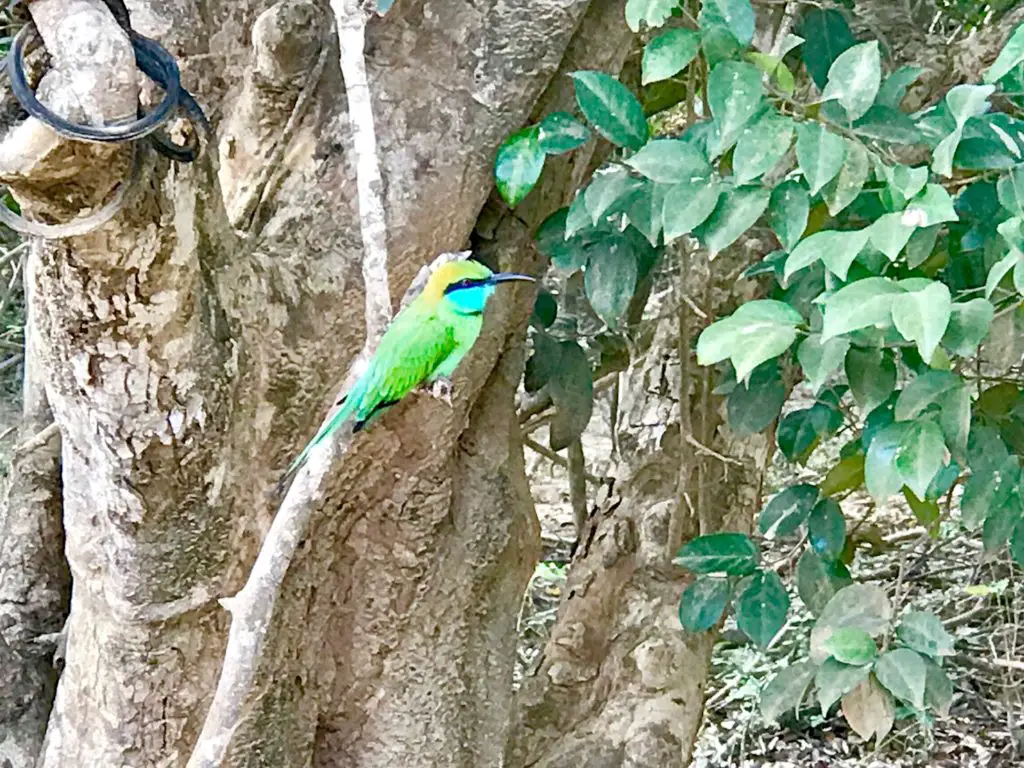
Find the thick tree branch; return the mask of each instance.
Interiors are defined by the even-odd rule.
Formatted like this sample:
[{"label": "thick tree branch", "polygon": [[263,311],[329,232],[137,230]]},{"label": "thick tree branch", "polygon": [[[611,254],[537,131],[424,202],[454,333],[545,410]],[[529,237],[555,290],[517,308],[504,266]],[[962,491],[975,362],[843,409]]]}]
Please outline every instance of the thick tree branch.
[{"label": "thick tree branch", "polygon": [[[323,497],[327,477],[335,459],[347,453],[353,433],[346,427],[314,449],[290,486],[268,532],[245,586],[233,597],[220,600],[232,617],[221,677],[188,768],[214,768],[222,763],[234,734],[243,718],[281,587],[300,542],[307,536],[311,516]],[[335,11],[354,147],[363,249],[362,268],[365,285],[366,344],[349,377],[350,381],[372,353],[391,318],[385,221],[371,97],[367,82],[364,55],[366,15],[356,2],[331,2]]]}]

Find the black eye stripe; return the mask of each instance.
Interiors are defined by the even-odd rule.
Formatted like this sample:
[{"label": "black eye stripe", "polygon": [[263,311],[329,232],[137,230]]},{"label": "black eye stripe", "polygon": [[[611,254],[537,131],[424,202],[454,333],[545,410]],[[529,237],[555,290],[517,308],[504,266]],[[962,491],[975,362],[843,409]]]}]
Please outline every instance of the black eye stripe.
[{"label": "black eye stripe", "polygon": [[447,286],[444,292],[446,295],[454,291],[469,288],[478,285],[482,285],[488,283],[486,278],[477,279],[471,278],[464,278],[453,283]]}]

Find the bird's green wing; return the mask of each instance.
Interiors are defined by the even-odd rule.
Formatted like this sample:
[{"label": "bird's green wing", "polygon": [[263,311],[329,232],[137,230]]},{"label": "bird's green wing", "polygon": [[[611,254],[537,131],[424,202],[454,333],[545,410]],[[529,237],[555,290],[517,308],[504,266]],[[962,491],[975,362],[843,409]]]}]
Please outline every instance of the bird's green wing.
[{"label": "bird's green wing", "polygon": [[367,374],[367,386],[357,410],[358,420],[366,420],[377,407],[400,400],[428,377],[455,350],[456,338],[453,328],[432,313],[414,311],[416,307],[411,305],[397,317],[382,338]]}]

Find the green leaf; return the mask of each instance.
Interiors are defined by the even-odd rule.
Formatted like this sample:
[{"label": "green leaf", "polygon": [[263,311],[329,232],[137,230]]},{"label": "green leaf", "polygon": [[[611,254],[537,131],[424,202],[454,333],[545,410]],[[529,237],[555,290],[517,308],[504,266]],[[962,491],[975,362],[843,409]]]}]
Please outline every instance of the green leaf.
[{"label": "green leaf", "polygon": [[625,211],[628,221],[640,232],[653,248],[658,246],[662,225],[664,197],[669,185],[660,184],[644,179],[640,188],[633,194]]},{"label": "green leaf", "polygon": [[587,209],[586,200],[586,196],[587,188],[578,192],[569,207],[565,222],[565,238],[571,238],[582,230],[586,229],[592,225],[591,217]]},{"label": "green leaf", "polygon": [[561,347],[553,338],[544,333],[537,333],[532,336],[533,352],[526,364],[524,374],[524,386],[527,392],[537,392],[547,384],[558,372],[561,353]]},{"label": "green leaf", "polygon": [[941,225],[934,225],[929,227],[921,228],[914,231],[905,247],[905,252],[908,266],[913,270],[925,263],[933,254]]},{"label": "green leaf", "polygon": [[856,627],[843,627],[835,630],[823,644],[823,649],[830,654],[832,658],[844,664],[861,666],[871,663],[878,655],[877,647],[872,637],[866,632]]},{"label": "green leaf", "polygon": [[718,623],[727,606],[731,590],[729,580],[724,578],[701,575],[688,585],[681,597],[678,611],[681,624],[686,631],[696,633],[708,631]]},{"label": "green leaf", "polygon": [[548,154],[561,154],[577,148],[586,142],[590,136],[589,130],[571,115],[565,112],[556,112],[547,115],[538,125],[538,142],[541,149]]},{"label": "green leaf", "polygon": [[1001,548],[1009,541],[1022,514],[1022,502],[1017,485],[1020,475],[1019,468],[1014,467],[1000,483],[984,522],[982,533],[983,548],[986,553],[990,553]]},{"label": "green leaf", "polygon": [[784,626],[789,606],[789,598],[780,578],[773,571],[757,571],[736,601],[736,616],[737,626],[757,645],[762,648],[766,647]]},{"label": "green leaf", "polygon": [[697,183],[711,176],[711,167],[699,149],[690,143],[674,139],[656,139],[646,144],[640,151],[625,161],[630,167],[656,182],[671,184],[684,182]]},{"label": "green leaf", "polygon": [[714,177],[694,183],[686,181],[674,185],[666,190],[663,203],[663,221],[665,242],[669,243],[690,232],[707,220],[717,205],[720,193],[719,182]]},{"label": "green leaf", "polygon": [[895,327],[906,340],[915,342],[923,360],[930,361],[947,329],[951,314],[952,304],[949,288],[941,282],[934,281],[926,288],[905,293],[895,298],[892,305],[892,317]]},{"label": "green leaf", "polygon": [[818,669],[815,678],[819,703],[823,716],[827,716],[828,712],[832,705],[844,695],[855,688],[867,678],[870,669],[866,666],[850,665],[844,664],[829,656]]},{"label": "green leaf", "polygon": [[[1024,168],[1016,166],[1000,176],[997,183],[997,194],[1000,204],[1015,217],[1024,216]],[[1011,246],[1019,247],[1020,237],[1020,220],[1014,222],[1017,239],[1007,238]],[[1004,232],[1001,227],[999,232]]]},{"label": "green leaf", "polygon": [[832,64],[829,70],[827,83],[821,101],[838,100],[845,110],[850,120],[855,120],[865,113],[873,103],[881,83],[881,61],[878,41],[873,41],[851,46],[838,56]]},{"label": "green leaf", "polygon": [[906,93],[907,88],[921,76],[926,71],[923,67],[913,66],[902,66],[886,77],[879,90],[876,100],[876,104],[898,110]]},{"label": "green leaf", "polygon": [[1024,566],[1024,518],[1019,518],[1015,525],[1010,544],[1010,553],[1015,563],[1019,566]]},{"label": "green leaf", "polygon": [[747,384],[740,382],[729,394],[727,400],[727,419],[730,427],[736,436],[745,436],[758,433],[766,428],[777,418],[786,399],[786,389],[773,360],[759,366],[753,371]]},{"label": "green leaf", "polygon": [[815,674],[815,668],[806,661],[801,661],[783,668],[761,692],[760,705],[762,716],[766,722],[778,722],[783,715],[790,711],[796,713]]},{"label": "green leaf", "polygon": [[753,572],[756,568],[759,560],[757,547],[745,534],[731,532],[724,532],[701,536],[690,541],[679,550],[675,563],[697,573],[725,573],[731,575],[744,576]]},{"label": "green leaf", "polygon": [[744,45],[749,45],[753,38],[756,19],[750,0],[704,0],[702,4],[701,21],[701,26],[708,26],[721,25],[727,27],[738,42]]},{"label": "green leaf", "polygon": [[634,253],[621,242],[615,240],[607,248],[599,252],[592,251],[586,267],[584,284],[588,300],[595,311],[611,328],[616,328],[634,293],[637,279],[637,261]]},{"label": "green leaf", "polygon": [[777,356],[786,350],[796,338],[796,326],[804,321],[798,312],[787,304],[772,300],[757,300],[745,303],[731,316],[715,322],[701,333],[697,343],[698,365],[710,365],[728,358],[732,360],[738,381],[745,381],[753,370],[762,363]]},{"label": "green leaf", "polygon": [[885,327],[892,322],[892,307],[895,297],[905,292],[903,288],[888,278],[878,277],[869,277],[846,285],[826,300],[822,333],[823,340],[827,340],[848,332],[872,326]]},{"label": "green leaf", "polygon": [[556,451],[564,449],[584,431],[589,423],[593,406],[593,381],[590,365],[584,350],[573,341],[562,341],[559,345],[558,369],[549,382],[549,391],[556,410],[554,419],[549,430],[549,442],[551,449]]},{"label": "green leaf", "polygon": [[909,488],[903,487],[902,492],[914,516],[917,520],[928,532],[933,538],[937,536],[938,532],[938,522],[940,513],[936,502],[927,500],[921,501]]},{"label": "green leaf", "polygon": [[954,388],[963,388],[963,379],[959,376],[946,371],[927,371],[917,377],[902,389],[895,405],[894,416],[897,421],[903,421],[912,420],[923,414],[929,407],[938,403],[943,395]]},{"label": "green leaf", "polygon": [[913,198],[904,211],[902,220],[903,224],[921,227],[931,226],[950,221],[958,221],[958,216],[955,211],[952,199],[943,187],[937,184],[927,184],[919,194]]},{"label": "green leaf", "polygon": [[808,71],[818,88],[825,88],[829,70],[838,56],[857,43],[843,14],[837,10],[812,8],[806,12],[797,33],[806,40],[801,49],[801,56]]},{"label": "green leaf", "polygon": [[751,182],[775,167],[786,154],[793,140],[794,125],[792,120],[770,110],[753,124],[742,129],[734,151],[732,165],[736,184],[741,185]]},{"label": "green leaf", "polygon": [[846,155],[846,142],[842,137],[828,131],[822,124],[813,121],[796,124],[796,151],[799,168],[807,181],[811,195],[815,195],[829,182],[836,177],[843,165]]},{"label": "green leaf", "polygon": [[925,702],[929,708],[942,716],[948,716],[954,692],[953,684],[943,669],[929,658],[923,658],[926,668]]},{"label": "green leaf", "polygon": [[924,697],[927,675],[927,669],[922,658],[914,651],[904,648],[900,648],[886,652],[875,665],[874,671],[878,681],[897,698],[910,704],[919,710],[924,709]]},{"label": "green leaf", "polygon": [[613,143],[637,151],[647,142],[649,134],[642,106],[630,90],[616,79],[602,72],[590,71],[578,71],[572,74],[575,84],[576,100],[584,115],[600,134]]},{"label": "green leaf", "polygon": [[923,190],[928,180],[928,168],[924,166],[918,167],[912,167],[901,164],[891,165],[882,164],[881,168],[885,177],[889,193],[892,197],[894,207],[904,208],[906,204]]},{"label": "green leaf", "polygon": [[923,611],[914,611],[906,614],[902,619],[896,634],[901,642],[911,649],[927,656],[934,657],[948,656],[954,653],[954,639],[944,628],[941,621],[934,613]]},{"label": "green leaf", "polygon": [[827,604],[836,593],[836,587],[825,564],[819,556],[810,550],[805,550],[798,561],[796,575],[798,595],[814,616],[820,615]]},{"label": "green leaf", "polygon": [[907,244],[916,229],[915,225],[903,224],[904,212],[896,212],[882,215],[868,228],[872,245],[887,256],[889,260],[894,262]]},{"label": "green leaf", "polygon": [[723,152],[733,145],[741,130],[760,108],[763,93],[761,72],[756,66],[746,63],[731,61],[722,61],[712,70],[707,80],[707,97],[709,106],[719,132],[719,138],[716,155]]},{"label": "green leaf", "polygon": [[823,403],[817,403],[815,406],[790,412],[780,420],[776,435],[777,445],[789,461],[804,463],[822,438],[834,431],[832,422],[836,410]]},{"label": "green leaf", "polygon": [[672,29],[658,35],[645,46],[642,61],[642,85],[669,79],[682,71],[695,57],[700,47],[700,37],[698,33],[687,29]]},{"label": "green leaf", "polygon": [[831,216],[835,216],[856,200],[869,177],[870,165],[867,153],[860,144],[846,139],[846,157],[838,175],[822,189],[822,196],[826,203]]},{"label": "green leaf", "polygon": [[942,432],[938,425],[931,421],[911,422],[901,438],[894,462],[895,467],[904,484],[908,487],[920,498],[926,498],[928,488],[932,480],[941,467],[948,463],[948,454]]},{"label": "green leaf", "polygon": [[808,537],[809,543],[815,553],[824,559],[830,561],[837,559],[843,550],[846,537],[846,522],[838,503],[830,498],[823,498],[816,504],[808,520]]},{"label": "green leaf", "polygon": [[782,248],[790,252],[800,239],[806,227],[810,208],[808,191],[803,184],[795,180],[789,180],[779,185],[772,191],[769,204],[771,227],[778,237]]},{"label": "green leaf", "polygon": [[865,461],[865,484],[870,495],[878,502],[884,501],[899,491],[905,481],[896,464],[896,459],[899,453],[901,441],[909,429],[909,424],[902,422],[897,422],[884,427],[873,436],[867,450]]},{"label": "green leaf", "polygon": [[974,472],[975,462],[971,461],[972,473],[965,485],[961,505],[962,522],[965,528],[972,531],[977,530],[992,512],[1005,504],[1009,494],[1008,486],[1016,482],[1018,475],[1017,458],[1007,456],[1001,464],[986,470],[979,468]]},{"label": "green leaf", "polygon": [[994,63],[986,72],[984,76],[984,83],[994,83],[1001,79],[1024,60],[1024,24],[1019,24],[1007,41]]},{"label": "green leaf", "polygon": [[844,458],[830,470],[819,485],[822,494],[832,495],[857,488],[864,483],[865,467],[865,455],[861,453],[856,453]]},{"label": "green leaf", "polygon": [[626,168],[616,165],[596,171],[584,192],[585,198],[586,210],[589,215],[591,223],[595,225],[603,218],[611,213],[621,210],[628,201],[643,188],[643,182],[630,176]]},{"label": "green leaf", "polygon": [[1011,251],[992,266],[987,276],[985,288],[985,295],[986,299],[990,298],[1005,276],[1011,272],[1017,265],[1020,261],[1024,260],[1024,253],[1015,249],[1011,249]]},{"label": "green leaf", "polygon": [[744,54],[744,59],[758,66],[770,79],[783,94],[791,97],[795,89],[795,79],[790,69],[783,63],[782,58],[785,54],[779,56],[753,51]]},{"label": "green leaf", "polygon": [[867,242],[870,230],[866,228],[861,230],[847,231],[826,230],[817,232],[799,242],[792,251],[785,264],[784,271],[784,279],[787,283],[794,273],[822,260],[830,271],[841,279],[846,279],[850,267]]},{"label": "green leaf", "polygon": [[797,358],[812,392],[816,393],[822,387],[829,376],[843,366],[844,360],[850,347],[850,341],[845,338],[835,338],[823,343],[820,334],[811,334],[800,343],[797,350]]},{"label": "green leaf", "polygon": [[838,591],[829,601],[812,629],[810,643],[810,654],[813,662],[819,663],[825,660],[829,654],[823,646],[836,630],[846,627],[857,627],[873,637],[878,637],[886,630],[892,617],[892,607],[884,590],[880,586],[865,584],[852,584]]},{"label": "green leaf", "polygon": [[876,104],[869,109],[852,127],[854,133],[862,137],[899,145],[911,145],[923,143],[923,134],[921,130],[909,116],[895,109]]},{"label": "green leaf", "polygon": [[797,530],[809,516],[819,497],[819,489],[812,485],[800,484],[788,488],[773,497],[759,514],[759,530],[769,539],[787,536]]},{"label": "green leaf", "polygon": [[543,169],[545,155],[538,142],[538,128],[530,127],[513,134],[501,145],[496,156],[494,172],[499,193],[510,206],[514,207],[526,197],[538,180]]},{"label": "green leaf", "polygon": [[639,32],[642,22],[649,27],[661,27],[667,19],[671,17],[673,11],[678,5],[678,0],[627,0],[625,8],[625,16],[627,24],[634,33]]},{"label": "green leaf", "polygon": [[897,376],[896,367],[891,353],[881,349],[869,349],[853,347],[847,353],[845,361],[845,370],[852,394],[864,413],[869,412],[886,400],[895,388]]},{"label": "green leaf", "polygon": [[742,187],[729,190],[720,198],[714,211],[702,225],[698,236],[712,259],[720,252],[732,244],[744,233],[754,225],[768,206],[770,191],[762,187]]},{"label": "green leaf", "polygon": [[952,175],[953,159],[962,137],[964,126],[969,118],[985,113],[989,105],[987,99],[996,90],[994,85],[959,85],[953,87],[946,95],[945,103],[955,123],[954,130],[939,142],[933,151],[932,169],[938,174],[947,177]]}]

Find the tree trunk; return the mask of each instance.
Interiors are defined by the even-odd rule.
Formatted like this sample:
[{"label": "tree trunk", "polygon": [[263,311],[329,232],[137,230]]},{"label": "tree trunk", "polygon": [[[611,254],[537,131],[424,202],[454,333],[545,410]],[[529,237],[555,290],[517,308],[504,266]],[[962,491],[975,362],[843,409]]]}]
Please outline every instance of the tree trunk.
[{"label": "tree trunk", "polygon": [[[572,564],[559,613],[541,662],[524,682],[517,701],[517,720],[505,755],[508,766],[676,767],[687,766],[702,719],[705,687],[715,634],[689,635],[681,630],[676,610],[686,581],[682,570],[671,565],[671,558],[686,538],[723,529],[747,531],[758,505],[772,445],[765,435],[737,439],[724,424],[722,399],[712,396],[712,372],[697,366],[690,349],[706,319],[729,311],[754,285],[736,279],[748,256],[718,256],[713,275],[706,259],[683,255],[668,271],[670,284],[654,294],[648,313],[655,318],[675,314],[681,322],[655,322],[652,339],[624,376],[617,428],[622,459],[613,485],[591,515]],[[695,300],[704,318],[697,316],[681,294]]]},{"label": "tree trunk", "polygon": [[[308,0],[201,2],[131,3],[133,26],[178,55],[185,81],[214,121],[216,136],[198,162],[187,167],[150,156],[123,212],[92,234],[42,243],[32,251],[30,293],[46,393],[62,438],[62,504],[67,560],[74,578],[65,669],[59,681],[39,766],[183,766],[202,725],[224,651],[227,617],[217,601],[240,587],[277,505],[272,490],[282,470],[313,430],[363,340],[363,297],[352,150],[336,40],[326,5]],[[510,292],[490,310],[480,343],[457,375],[454,408],[418,395],[383,418],[342,461],[284,586],[245,721],[232,742],[230,765],[498,765],[507,729],[516,611],[540,547],[511,399],[521,372],[523,325],[532,305],[525,292]],[[492,187],[491,169],[496,146],[534,114],[572,106],[568,72],[584,67],[616,71],[629,49],[622,4],[569,0],[467,3],[403,1],[367,28],[367,59],[387,203],[389,270],[396,295],[437,252],[464,247]],[[135,111],[136,92],[130,44],[100,0],[35,0],[30,7],[53,61],[37,90],[50,107],[78,121],[117,119]],[[64,141],[32,119],[9,130],[0,143],[0,178],[11,183],[27,216],[61,222],[105,200],[130,167],[131,148]],[[485,256],[505,268],[529,266],[528,231],[565,200],[588,165],[583,151],[550,163],[540,189],[513,216],[493,199],[482,214],[477,236]],[[43,627],[17,617],[3,637],[56,631],[57,599]],[[63,564],[48,557],[38,578],[60,593]],[[51,495],[45,507],[7,512],[22,521],[55,515]],[[37,686],[35,724],[47,706],[45,669]],[[59,530],[42,530],[47,553],[59,550]],[[34,765],[29,742],[15,767]]]}]

